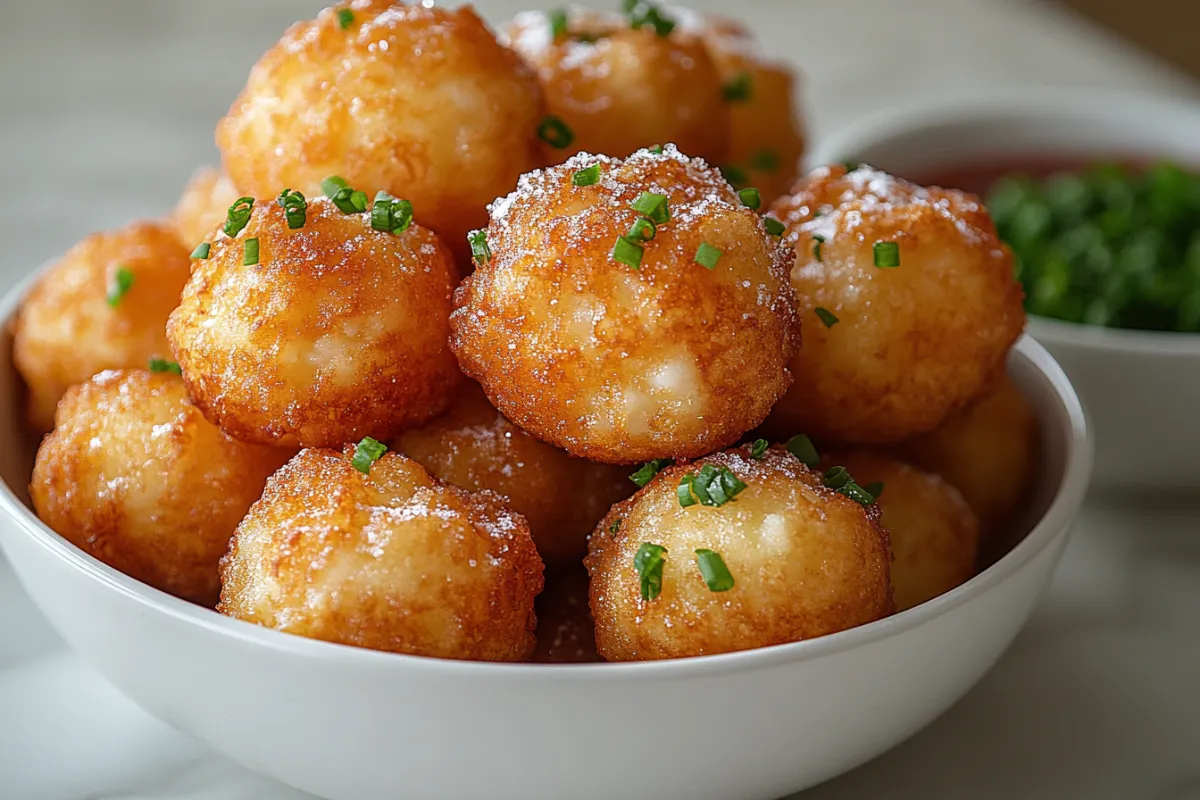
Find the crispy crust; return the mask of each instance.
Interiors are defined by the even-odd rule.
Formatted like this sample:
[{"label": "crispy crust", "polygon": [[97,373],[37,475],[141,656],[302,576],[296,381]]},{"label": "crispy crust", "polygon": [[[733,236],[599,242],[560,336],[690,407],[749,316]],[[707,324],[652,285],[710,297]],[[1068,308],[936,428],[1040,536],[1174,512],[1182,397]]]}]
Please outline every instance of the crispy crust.
[{"label": "crispy crust", "polygon": [[222,591],[219,612],[297,635],[385,651],[466,660],[515,661],[529,657],[535,645],[534,599],[543,587],[542,567],[524,518],[506,509],[499,496],[487,491],[474,493],[438,482],[414,461],[388,452],[365,475],[351,466],[352,447],[342,454],[329,450],[304,450],[271,479],[263,496],[239,526],[227,556],[221,562]]}]

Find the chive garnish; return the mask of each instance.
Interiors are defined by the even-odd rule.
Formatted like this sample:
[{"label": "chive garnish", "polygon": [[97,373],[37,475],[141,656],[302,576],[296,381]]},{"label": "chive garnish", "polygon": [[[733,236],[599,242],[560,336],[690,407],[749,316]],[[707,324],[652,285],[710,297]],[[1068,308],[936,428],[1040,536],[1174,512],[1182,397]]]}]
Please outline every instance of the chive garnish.
[{"label": "chive garnish", "polygon": [[611,534],[615,534],[620,530],[621,519],[617,518],[609,525],[608,532]]},{"label": "chive garnish", "polygon": [[194,249],[190,256],[191,259],[207,260],[210,256],[211,246],[209,242],[202,242]]},{"label": "chive garnish", "polygon": [[876,502],[884,490],[884,482],[880,481],[876,481],[866,485],[867,486],[862,487],[865,491],[872,495]]},{"label": "chive garnish", "polygon": [[725,466],[715,467],[710,464],[705,464],[698,473],[690,473],[684,476],[677,487],[677,497],[682,507],[688,507],[697,503],[708,506],[719,507],[730,501],[748,486]]},{"label": "chive garnish", "polygon": [[734,588],[734,579],[720,554],[712,550],[703,548],[695,550],[699,570],[709,589],[713,592],[723,592]]},{"label": "chive garnish", "polygon": [[380,190],[377,194],[372,208],[370,220],[373,229],[398,235],[406,231],[413,221],[412,205],[409,201],[395,198],[386,192]]},{"label": "chive garnish", "polygon": [[750,451],[750,457],[754,459],[761,459],[769,447],[769,442],[765,439],[759,438],[752,443]]},{"label": "chive garnish", "polygon": [[388,448],[380,442],[370,437],[364,437],[357,445],[351,461],[353,467],[364,474],[369,474],[372,465],[384,455]]},{"label": "chive garnish", "polygon": [[835,466],[826,472],[823,478],[823,484],[841,494],[862,505],[867,506],[875,502],[874,496],[856,483],[845,468],[841,466]]},{"label": "chive garnish", "polygon": [[278,198],[278,203],[284,210],[289,229],[298,229],[303,227],[306,222],[307,204],[306,198],[301,192],[288,189],[284,189]]},{"label": "chive garnish", "polygon": [[551,27],[552,38],[556,40],[563,36],[568,31],[568,15],[566,10],[561,8],[552,10],[548,13],[548,17]]},{"label": "chive garnish", "polygon": [[341,190],[349,188],[348,184],[344,179],[339,176],[334,175],[326,178],[322,181],[321,186],[323,192],[328,199],[333,200]]},{"label": "chive garnish", "polygon": [[490,261],[492,254],[486,236],[486,230],[480,229],[467,234],[473,260],[477,266],[481,266],[485,265]]},{"label": "chive garnish", "polygon": [[134,282],[134,274],[130,269],[124,266],[118,266],[115,271],[107,289],[106,301],[109,306],[114,308],[118,306],[124,296],[131,288]]},{"label": "chive garnish", "polygon": [[640,487],[646,486],[657,474],[660,471],[672,463],[671,459],[655,459],[646,463],[638,470],[630,476],[630,480]]},{"label": "chive garnish", "polygon": [[634,566],[639,576],[642,600],[651,601],[660,595],[662,589],[663,571],[667,550],[662,546],[645,541],[639,548],[634,558]]},{"label": "chive garnish", "polygon": [[354,21],[354,15],[351,10],[343,8],[337,11],[337,18],[339,25],[342,30],[347,30]]},{"label": "chive garnish", "polygon": [[752,154],[749,160],[749,164],[751,168],[762,172],[773,172],[779,169],[780,163],[780,158],[777,152],[767,149],[763,149]]},{"label": "chive garnish", "polygon": [[559,117],[552,115],[547,115],[540,124],[537,130],[538,136],[553,147],[560,149],[568,148],[574,140],[574,135],[570,127]]},{"label": "chive garnish", "polygon": [[650,192],[644,192],[632,203],[632,209],[652,220],[657,225],[661,225],[669,221],[670,217],[669,204],[667,195]]},{"label": "chive garnish", "polygon": [[822,307],[815,307],[814,312],[824,324],[826,328],[830,328],[839,322],[839,318],[827,309]]},{"label": "chive garnish", "polygon": [[812,251],[814,257],[818,262],[822,261],[821,245],[827,240],[823,235],[815,234],[813,237],[814,243]]},{"label": "chive garnish", "polygon": [[694,261],[704,267],[710,270],[714,269],[722,255],[721,250],[703,241],[699,246],[694,257]]},{"label": "chive garnish", "polygon": [[636,242],[643,242],[651,240],[655,237],[657,231],[657,227],[653,221],[646,217],[639,217],[631,228],[627,236]]},{"label": "chive garnish", "polygon": [[757,188],[750,187],[739,190],[738,195],[743,205],[753,210],[759,209],[761,205],[761,195]]},{"label": "chive garnish", "polygon": [[807,466],[811,468],[816,467],[820,460],[819,454],[811,440],[807,435],[799,434],[790,439],[786,445],[786,449],[799,460]]},{"label": "chive garnish", "polygon": [[656,155],[663,155],[663,145],[655,145],[648,148],[649,152]]},{"label": "chive garnish", "polygon": [[876,242],[873,247],[874,265],[879,268],[894,268],[900,266],[900,254],[898,242]]},{"label": "chive garnish", "polygon": [[631,27],[636,30],[645,27],[652,27],[657,35],[661,37],[666,37],[673,31],[676,25],[675,21],[664,14],[656,4],[647,0],[635,0],[635,2],[627,2],[623,4],[625,12],[629,17]]},{"label": "chive garnish", "polygon": [[150,358],[148,364],[149,372],[156,373],[170,372],[178,375],[182,375],[181,366],[176,362],[158,358]]},{"label": "chive garnish", "polygon": [[572,185],[579,187],[584,187],[596,184],[599,180],[601,173],[601,165],[598,163],[576,171],[572,174]]},{"label": "chive garnish", "polygon": [[734,165],[719,166],[719,170],[726,181],[732,185],[735,189],[746,186],[747,177],[745,172],[741,168]]},{"label": "chive garnish", "polygon": [[259,240],[256,236],[245,240],[244,245],[244,251],[243,266],[249,266],[257,265],[259,262]]},{"label": "chive garnish", "polygon": [[785,230],[785,225],[780,221],[772,217],[764,217],[763,221],[768,234],[778,237],[782,236]]},{"label": "chive garnish", "polygon": [[753,79],[749,72],[742,71],[734,79],[724,85],[722,88],[724,99],[728,102],[743,102],[747,101],[751,98],[753,91]]},{"label": "chive garnish", "polygon": [[618,236],[612,251],[612,259],[633,269],[639,269],[644,253],[644,247],[629,236]]},{"label": "chive garnish", "polygon": [[249,221],[255,200],[249,196],[240,198],[228,209],[227,218],[222,230],[228,237],[235,237],[245,228]]}]

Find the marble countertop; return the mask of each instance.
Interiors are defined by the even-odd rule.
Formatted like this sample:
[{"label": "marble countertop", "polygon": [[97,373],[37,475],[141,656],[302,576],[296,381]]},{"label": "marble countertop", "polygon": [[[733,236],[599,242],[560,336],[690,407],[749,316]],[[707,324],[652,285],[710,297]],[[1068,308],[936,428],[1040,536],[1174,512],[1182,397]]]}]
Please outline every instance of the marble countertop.
[{"label": "marble countertop", "polygon": [[[1133,503],[1092,496],[1057,575],[1031,622],[996,668],[956,707],[910,741],[865,767],[803,795],[808,800],[892,797],[1057,798],[1185,800],[1200,796],[1200,503]],[[211,129],[239,88],[249,67],[290,21],[316,11],[320,0],[40,0],[28,3],[0,2],[0,220],[0,284],[4,289],[87,233],[167,211],[196,164],[216,161]],[[775,54],[794,60],[806,73],[805,98],[815,139],[879,107],[993,89],[1047,85],[1119,87],[1197,97],[1199,86],[1081,20],[1044,4],[1019,0],[745,0],[736,7]],[[65,649],[0,562],[0,798],[16,800],[292,800],[306,796],[231,764],[141,712]],[[480,0],[481,11],[495,21],[532,2]],[[692,5],[715,10],[730,5],[709,0]]]}]

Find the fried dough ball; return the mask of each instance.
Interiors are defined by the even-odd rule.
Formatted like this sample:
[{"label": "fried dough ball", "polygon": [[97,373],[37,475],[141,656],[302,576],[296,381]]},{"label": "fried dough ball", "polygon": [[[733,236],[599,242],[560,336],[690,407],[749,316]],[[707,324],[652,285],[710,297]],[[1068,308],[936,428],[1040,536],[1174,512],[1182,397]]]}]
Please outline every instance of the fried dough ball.
[{"label": "fried dough ball", "polygon": [[394,448],[422,464],[434,477],[469,490],[490,489],[506,499],[510,508],[526,517],[540,555],[548,565],[580,560],[585,552],[587,536],[613,503],[631,495],[635,487],[628,477],[629,469],[580,460],[536,439],[505,419],[489,402],[477,385],[467,384],[447,413],[422,427],[403,433]]},{"label": "fried dough ball", "polygon": [[[464,371],[481,383],[490,400],[509,419],[538,438],[578,456],[608,463],[636,463],[659,457],[696,457],[728,444],[761,421],[792,380],[785,366],[798,344],[793,295],[786,276],[792,253],[767,233],[759,216],[741,203],[718,172],[668,146],[661,155],[642,150],[623,161],[580,153],[562,165],[523,176],[516,192],[491,205],[492,221],[486,233],[492,257],[456,290],[451,343]],[[645,244],[639,269],[615,258],[616,244],[640,218],[632,206],[645,192],[667,198],[669,218]],[[596,184],[573,186],[573,172],[599,166]],[[699,252],[721,251],[711,270],[696,261]]]},{"label": "fried dough ball", "polygon": [[794,101],[794,72],[786,63],[767,58],[761,51],[752,33],[735,21],[712,15],[705,15],[684,9],[670,9],[683,29],[702,36],[718,69],[729,111],[730,129],[729,148],[724,160],[726,173],[738,188],[749,186],[758,188],[765,204],[786,193],[796,178],[805,149],[805,138]]},{"label": "fried dough ball", "polygon": [[[510,190],[522,173],[543,163],[538,130],[545,114],[542,94],[535,75],[516,54],[502,46],[470,6],[452,10],[380,0],[344,0],[321,12],[315,20],[298,22],[256,64],[243,91],[217,129],[217,143],[235,186],[255,197],[273,197],[286,187],[316,196],[325,177],[337,174],[370,196],[382,189],[411,201],[421,222],[438,233],[466,262],[466,231],[486,223],[485,204]],[[343,30],[338,14],[349,11],[353,18]]]},{"label": "fried dough ball", "polygon": [[795,246],[796,258],[792,274],[805,343],[791,365],[797,381],[774,411],[769,429],[780,438],[802,431],[816,438],[859,443],[894,443],[935,428],[951,414],[979,398],[1004,366],[1005,355],[1024,327],[1023,293],[1014,276],[1011,253],[998,239],[989,214],[974,196],[953,190],[919,187],[864,166],[848,173],[843,166],[816,169],[773,205],[772,212],[788,226],[784,238]]},{"label": "fried dough ball", "polygon": [[845,467],[861,487],[881,481],[884,489],[876,500],[881,512],[880,522],[889,534],[892,556],[891,575],[896,611],[902,611],[925,602],[962,584],[974,575],[979,547],[979,522],[975,513],[955,488],[938,476],[883,455],[862,451],[831,452],[824,460],[824,466],[839,465]]},{"label": "fried dough ball", "polygon": [[[454,269],[450,254],[433,233],[414,223],[401,234],[373,230],[367,213],[346,215],[323,196],[309,200],[304,227],[290,230],[284,209],[276,202],[255,204],[247,226],[234,237],[217,232],[208,259],[199,261],[178,308],[169,319],[168,336],[194,402],[227,432],[246,441],[292,446],[340,446],[368,435],[384,440],[445,410],[461,376],[446,343]],[[245,254],[251,240],[258,240],[257,264],[245,266]]]},{"label": "fried dough ball", "polygon": [[225,219],[229,208],[242,196],[224,173],[211,167],[202,167],[192,175],[174,210],[172,219],[180,239],[189,252],[208,237]]},{"label": "fried dough ball", "polygon": [[[586,564],[591,577],[590,600],[600,655],[609,660],[646,660],[704,655],[773,645],[822,636],[882,618],[892,612],[887,535],[877,523],[877,511],[823,486],[821,477],[784,450],[769,450],[756,460],[741,447],[663,470],[633,498],[616,505],[591,536]],[[703,469],[729,470],[746,488],[719,507],[697,503],[683,508],[677,490],[686,475],[703,481]],[[659,595],[644,600],[638,555],[644,543],[665,548]],[[720,556],[734,585],[717,592],[700,572],[698,550],[712,550]]]},{"label": "fried dough ball", "polygon": [[494,492],[473,493],[436,481],[416,462],[391,452],[371,464],[367,475],[352,466],[352,445],[342,455],[332,450],[305,449],[271,478],[263,496],[238,527],[227,556],[221,561],[221,613],[288,633],[365,648],[443,658],[490,661],[517,661],[528,657],[534,649],[534,599],[543,586],[542,566],[523,517],[508,510]]},{"label": "fried dough ball", "polygon": [[154,222],[139,222],[113,232],[92,234],[70,250],[55,264],[47,269],[24,299],[15,324],[13,351],[14,364],[28,387],[28,415],[31,423],[40,433],[52,428],[56,405],[67,389],[106,369],[146,367],[150,358],[169,355],[165,329],[168,314],[179,304],[180,293],[190,273],[189,251],[180,243],[170,225]]},{"label": "fried dough ball", "polygon": [[182,379],[173,374],[137,370],[107,371],[69,390],[58,407],[57,425],[38,450],[29,490],[36,510],[43,522],[77,547],[127,575],[184,599],[210,606],[216,602],[219,589],[218,564],[239,521],[262,492],[268,476],[286,461],[290,452],[234,441],[206,420],[188,400]]},{"label": "fried dough ball", "polygon": [[931,433],[902,444],[899,449],[902,458],[938,474],[958,489],[980,518],[985,536],[991,536],[999,532],[1013,515],[1028,488],[1031,477],[1034,473],[1039,434],[1037,420],[1029,405],[1005,373],[991,392],[971,407],[953,416]]},{"label": "fried dough ball", "polygon": [[684,152],[719,163],[728,151],[729,113],[723,99],[720,74],[702,39],[680,28],[661,37],[651,25],[633,29],[627,16],[575,8],[568,12],[566,31],[555,38],[550,14],[538,11],[521,13],[504,28],[501,39],[519,53],[537,70],[550,112],[565,121],[575,136],[566,149],[549,148],[549,160],[556,162],[566,156],[583,151],[621,157],[641,148],[673,142]]}]

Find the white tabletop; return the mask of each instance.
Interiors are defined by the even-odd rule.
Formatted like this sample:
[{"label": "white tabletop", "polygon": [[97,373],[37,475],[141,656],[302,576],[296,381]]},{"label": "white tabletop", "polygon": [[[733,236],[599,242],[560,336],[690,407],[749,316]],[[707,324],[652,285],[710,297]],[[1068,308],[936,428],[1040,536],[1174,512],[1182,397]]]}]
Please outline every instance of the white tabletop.
[{"label": "white tabletop", "polygon": [[[881,759],[804,795],[806,800],[891,797],[1058,798],[1186,800],[1200,793],[1200,506],[1132,504],[1092,497],[1049,593],[1008,654],[965,700],[916,737]],[[0,243],[0,283],[4,288],[90,231],[166,212],[195,165],[216,160],[211,131],[254,61],[292,19],[315,11],[321,0],[0,0]],[[1198,86],[1078,19],[1039,3],[1016,0],[742,0],[738,3],[706,1],[695,7],[737,9],[774,51],[804,68],[811,130],[817,138],[876,108],[954,94],[1045,84],[1120,87],[1195,96]],[[220,800],[291,800],[305,796],[232,764],[145,715],[63,648],[0,562],[0,797],[16,800],[81,800],[89,798]],[[528,3],[481,0],[482,11],[497,21]]]}]

